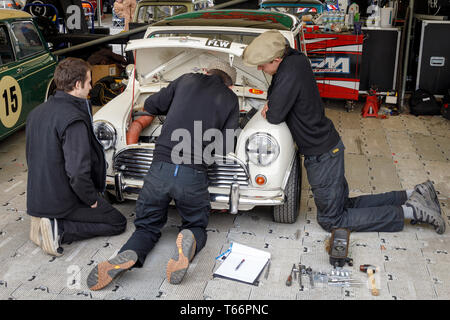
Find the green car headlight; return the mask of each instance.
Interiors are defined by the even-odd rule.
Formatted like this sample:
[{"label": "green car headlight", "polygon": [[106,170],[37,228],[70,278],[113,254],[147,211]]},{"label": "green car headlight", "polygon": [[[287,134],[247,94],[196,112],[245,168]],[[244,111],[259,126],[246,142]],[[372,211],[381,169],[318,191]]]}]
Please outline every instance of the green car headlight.
[{"label": "green car headlight", "polygon": [[280,152],[280,148],[278,143],[274,137],[267,133],[255,133],[249,137],[246,143],[246,152],[248,158],[253,164],[263,166],[267,166],[274,162],[278,157]]},{"label": "green car headlight", "polygon": [[115,146],[116,140],[116,131],[112,125],[110,123],[102,121],[97,121],[93,123],[93,125],[94,133],[97,139],[103,146],[105,150],[107,150]]}]

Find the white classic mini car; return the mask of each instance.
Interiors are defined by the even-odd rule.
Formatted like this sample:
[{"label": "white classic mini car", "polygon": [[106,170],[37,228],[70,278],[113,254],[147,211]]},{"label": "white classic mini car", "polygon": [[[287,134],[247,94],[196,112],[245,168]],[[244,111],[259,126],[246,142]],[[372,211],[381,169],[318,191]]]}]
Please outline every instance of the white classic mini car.
[{"label": "white classic mini car", "polygon": [[164,122],[164,116],[155,117],[149,126],[143,129],[135,140],[127,143],[127,132],[134,120],[145,114],[143,107],[145,99],[183,74],[193,72],[204,72],[211,60],[220,59],[231,64],[237,69],[237,79],[233,89],[240,100],[240,132],[238,136],[234,153],[227,154],[226,160],[213,164],[208,168],[209,188],[212,209],[227,209],[234,215],[240,210],[250,210],[257,206],[272,206],[275,222],[294,223],[298,215],[301,187],[301,164],[293,139],[286,124],[273,125],[264,119],[259,111],[266,102],[266,93],[272,78],[253,67],[245,66],[240,58],[244,49],[256,36],[270,29],[279,29],[293,48],[300,44],[301,24],[294,15],[255,10],[217,10],[194,12],[171,17],[150,26],[142,39],[129,41],[126,49],[134,52],[135,64],[126,68],[130,76],[125,90],[102,108],[94,115],[94,129],[98,138],[103,144],[108,164],[107,177],[107,192],[118,200],[136,199],[143,184],[143,179],[151,165],[155,143]]}]

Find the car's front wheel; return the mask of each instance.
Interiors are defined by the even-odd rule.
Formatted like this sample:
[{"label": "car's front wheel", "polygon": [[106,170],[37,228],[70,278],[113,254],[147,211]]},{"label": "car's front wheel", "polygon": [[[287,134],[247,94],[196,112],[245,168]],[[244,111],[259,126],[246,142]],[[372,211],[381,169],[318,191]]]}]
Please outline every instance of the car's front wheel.
[{"label": "car's front wheel", "polygon": [[105,193],[100,193],[99,195],[110,204],[117,204],[119,202],[116,197],[116,196],[111,193],[107,191],[103,192]]},{"label": "car's front wheel", "polygon": [[52,80],[49,85],[48,88],[46,95],[46,97],[45,101],[47,101],[49,97],[53,95],[57,92],[56,91],[57,88],[54,80]]},{"label": "car's front wheel", "polygon": [[300,159],[298,153],[296,153],[293,165],[285,188],[286,202],[282,205],[273,207],[273,218],[275,222],[284,223],[294,223],[298,217],[301,188],[301,176]]}]

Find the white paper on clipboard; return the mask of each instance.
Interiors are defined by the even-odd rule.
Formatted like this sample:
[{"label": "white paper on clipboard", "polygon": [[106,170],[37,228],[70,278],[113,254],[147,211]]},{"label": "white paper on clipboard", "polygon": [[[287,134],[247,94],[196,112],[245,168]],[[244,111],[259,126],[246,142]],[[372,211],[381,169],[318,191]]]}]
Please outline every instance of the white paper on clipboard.
[{"label": "white paper on clipboard", "polygon": [[[247,283],[254,284],[271,257],[270,253],[250,247],[234,242],[232,246],[231,252],[228,256],[222,263],[219,268],[212,274],[217,277],[221,277],[233,280],[235,280]],[[236,268],[244,258],[245,260],[236,271]]]}]

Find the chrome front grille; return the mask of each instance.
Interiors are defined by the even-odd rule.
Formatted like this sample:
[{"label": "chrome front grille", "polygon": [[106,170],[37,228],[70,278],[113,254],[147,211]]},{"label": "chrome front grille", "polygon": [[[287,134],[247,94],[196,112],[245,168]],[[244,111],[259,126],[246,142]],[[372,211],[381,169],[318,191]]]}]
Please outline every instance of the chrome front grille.
[{"label": "chrome front grille", "polygon": [[216,187],[230,187],[232,183],[237,183],[241,186],[248,186],[248,182],[249,178],[244,168],[241,164],[234,160],[232,161],[228,160],[227,163],[219,164],[214,164],[209,167],[208,170],[209,185]]},{"label": "chrome front grille", "polygon": [[[153,149],[135,148],[130,148],[118,153],[114,158],[114,168],[115,172],[121,172],[125,178],[143,179],[147,173],[153,160]],[[209,186],[218,187],[230,187],[232,183],[237,183],[241,186],[248,186],[248,182],[249,178],[247,172],[244,167],[244,165],[235,160],[227,159],[225,163],[211,165],[208,169]]]},{"label": "chrome front grille", "polygon": [[147,173],[153,160],[153,149],[133,148],[122,151],[114,157],[114,170],[117,172],[121,172],[125,178],[143,179]]}]

